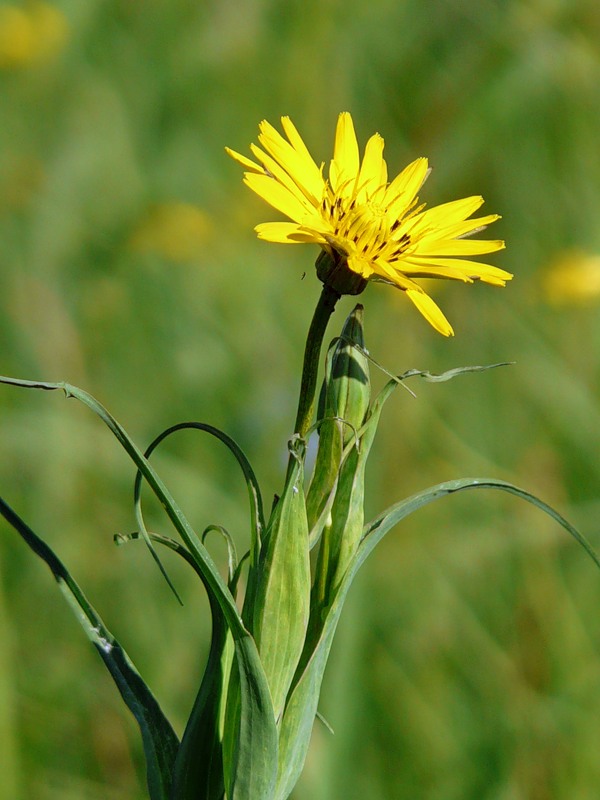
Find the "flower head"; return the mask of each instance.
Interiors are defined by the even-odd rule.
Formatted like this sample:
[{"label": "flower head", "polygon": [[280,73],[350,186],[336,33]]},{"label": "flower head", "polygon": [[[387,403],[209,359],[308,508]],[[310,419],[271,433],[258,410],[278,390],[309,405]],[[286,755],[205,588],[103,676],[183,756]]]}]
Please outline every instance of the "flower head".
[{"label": "flower head", "polygon": [[471,283],[476,280],[503,287],[512,274],[493,266],[470,261],[471,256],[495,252],[505,247],[502,240],[479,240],[464,238],[480,231],[500,216],[494,215],[471,218],[484,202],[480,196],[464,198],[427,209],[419,202],[418,193],[429,173],[427,158],[417,158],[389,183],[383,153],[384,141],[378,133],[368,140],[361,162],[351,114],[340,113],[336,130],[333,158],[325,179],[323,164],[317,165],[290,119],[283,116],[281,120],[286,139],[265,120],[259,126],[259,145],[250,145],[256,162],[228,148],[227,153],[246,168],[245,183],[269,204],[289,218],[292,222],[267,222],[255,227],[259,238],[278,243],[317,243],[328,257],[320,260],[319,278],[343,294],[360,293],[370,279],[382,281],[402,289],[427,321],[444,336],[453,335],[452,327],[436,303],[414,279],[419,278],[445,278]]}]

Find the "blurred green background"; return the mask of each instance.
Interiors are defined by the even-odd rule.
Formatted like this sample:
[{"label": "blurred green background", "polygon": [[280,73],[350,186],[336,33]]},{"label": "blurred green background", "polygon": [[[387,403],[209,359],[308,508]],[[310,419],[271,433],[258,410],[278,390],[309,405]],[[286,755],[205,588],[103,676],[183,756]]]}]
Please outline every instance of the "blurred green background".
[{"label": "blurred green background", "polygon": [[[258,242],[252,225],[278,217],[241,184],[241,170],[223,154],[224,144],[245,153],[261,119],[290,114],[318,161],[330,158],[337,113],[351,110],[361,143],[376,130],[384,136],[391,175],[418,155],[428,155],[434,170],[422,195],[429,205],[481,192],[486,212],[504,215],[492,231],[509,245],[493,262],[516,274],[507,289],[446,284],[433,289],[457,333],[452,341],[435,334],[400,293],[372,285],[365,293],[367,347],[393,372],[515,360],[514,366],[441,384],[413,384],[417,399],[400,390],[389,401],[370,463],[368,517],[402,497],[441,480],[471,475],[502,477],[530,489],[562,511],[599,547],[600,325],[600,7],[596,0],[291,0],[58,0],[51,4],[0,5],[0,373],[34,379],[69,380],[98,396],[143,446],[164,427],[186,418],[220,425],[239,441],[256,467],[266,499],[281,487],[286,438],[292,430],[304,337],[320,288],[311,268],[317,251]],[[582,551],[551,521],[508,495],[474,493],[446,500],[408,520],[382,543],[354,587],[331,660],[320,708],[336,734],[316,724],[311,752],[294,800],[585,800],[597,797],[600,785],[600,575]],[[0,388],[0,492],[57,551],[126,648],[180,732],[201,674],[210,629],[207,603],[189,570],[164,556],[186,606],[180,609],[142,546],[114,549],[112,535],[133,529],[131,464],[109,433],[86,409],[61,397]],[[0,800],[136,800],[146,796],[136,727],[47,572],[6,524],[0,524]],[[155,461],[197,528],[220,522],[245,541],[246,493],[232,458],[215,442],[191,432],[172,439]],[[333,337],[353,303],[346,297],[333,319]],[[167,532],[165,520],[149,500],[150,522]],[[214,554],[224,564],[225,552],[215,539]]]}]

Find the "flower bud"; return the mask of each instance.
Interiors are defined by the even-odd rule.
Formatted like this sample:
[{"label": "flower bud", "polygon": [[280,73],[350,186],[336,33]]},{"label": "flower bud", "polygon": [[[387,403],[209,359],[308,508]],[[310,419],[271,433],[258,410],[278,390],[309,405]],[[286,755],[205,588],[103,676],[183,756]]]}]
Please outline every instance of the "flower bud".
[{"label": "flower bud", "polygon": [[345,421],[343,436],[345,445],[364,423],[370,400],[370,380],[368,359],[365,354],[363,328],[363,306],[358,304],[347,318],[334,353],[331,374],[332,407],[333,415]]},{"label": "flower bud", "polygon": [[320,519],[337,479],[342,457],[343,448],[362,426],[369,407],[370,395],[369,367],[367,358],[354,344],[364,350],[363,324],[363,306],[357,305],[345,321],[340,338],[331,345],[327,356],[325,377],[319,403],[318,415],[319,447],[307,499],[307,511],[311,541],[319,537],[324,521]]},{"label": "flower bud", "polygon": [[[320,422],[320,443],[307,503],[309,524],[315,526],[314,539],[322,532],[313,595],[319,605],[328,606],[359,543],[364,517],[364,470],[372,439],[371,434],[358,438],[369,411],[370,395],[369,363],[364,348],[363,325],[363,306],[357,305],[346,320],[341,335],[328,356],[323,407]],[[335,494],[330,512],[324,520],[327,503],[334,490]]]}]

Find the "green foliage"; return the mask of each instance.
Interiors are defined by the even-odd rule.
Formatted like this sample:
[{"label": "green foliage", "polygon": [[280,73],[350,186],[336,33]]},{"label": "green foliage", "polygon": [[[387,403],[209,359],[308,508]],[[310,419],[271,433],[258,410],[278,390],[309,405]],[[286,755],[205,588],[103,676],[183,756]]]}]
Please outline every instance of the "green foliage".
[{"label": "green foliage", "polygon": [[[327,661],[346,596],[360,566],[382,537],[409,514],[433,501],[468,488],[500,488],[535,504],[567,529],[600,568],[600,559],[586,539],[554,510],[534,496],[501,480],[469,479],[442,484],[396,504],[363,528],[365,467],[384,403],[404,378],[419,375],[437,382],[486,368],[468,367],[437,375],[410,370],[409,375],[391,379],[371,405],[369,371],[362,329],[362,308],[358,305],[347,319],[340,338],[331,346],[324,377],[322,416],[317,416],[317,428],[327,420],[339,426],[340,444],[344,443],[343,427],[349,425],[355,433],[346,442],[331,490],[335,496],[320,541],[314,584],[311,577],[309,556],[310,544],[304,485],[305,441],[296,434],[289,444],[290,458],[283,494],[277,498],[262,538],[262,497],[252,469],[238,445],[219,430],[201,423],[180,423],[157,436],[144,455],[113,416],[90,394],[70,384],[38,382],[0,377],[0,383],[45,391],[59,390],[83,403],[104,422],[137,467],[135,502],[140,533],[171,588],[175,589],[153,547],[155,541],[174,549],[194,568],[208,595],[213,627],[209,657],[181,745],[150,690],[58,557],[4,501],[0,500],[0,512],[36,554],[47,563],[84,630],[101,655],[124,700],[138,723],[144,744],[149,800],[224,799],[288,800],[299,778],[307,755]],[[229,554],[228,580],[225,585],[208,552],[148,459],[159,443],[178,430],[196,428],[215,435],[235,454],[248,486],[251,506],[249,577],[243,615],[252,621],[248,632],[235,603],[239,570],[233,542],[224,530]],[[141,507],[140,482],[143,477],[157,497],[184,544],[148,532]],[[311,406],[316,365],[305,362],[300,405]],[[332,460],[329,445],[317,453],[312,487],[331,471],[320,466],[319,459]],[[318,360],[322,331],[311,325],[306,351]]]},{"label": "green foliage", "polygon": [[[267,681],[254,640],[245,628],[235,604],[235,599],[224,582],[206,549],[193,530],[172,496],[156,472],[119,423],[88,393],[66,383],[55,384],[2,379],[4,383],[45,390],[63,390],[66,396],[77,398],[99,416],[111,431],[135,464],[163,506],[170,520],[185,544],[189,558],[199,573],[217,614],[216,650],[213,661],[209,661],[208,683],[214,685],[215,659],[220,664],[226,639],[222,625],[227,625],[234,642],[237,673],[239,681],[239,726],[234,735],[235,743],[234,756],[226,776],[228,793],[232,800],[240,800],[245,797],[270,798],[277,768],[277,737],[272,705]],[[202,732],[199,743],[205,747],[199,759],[207,765],[212,764],[215,750],[215,732],[218,710],[213,710],[214,696],[200,686],[200,702],[209,708],[194,708],[194,716],[212,720],[212,729]],[[172,782],[172,763],[158,762],[146,746],[146,757],[149,768],[149,789],[153,800],[166,797]],[[41,542],[35,551],[49,562],[57,557]],[[13,521],[9,520],[23,536],[34,536]],[[204,773],[200,778],[211,791],[214,787],[214,779],[205,782]],[[148,693],[147,704],[155,701],[142,682],[142,690]],[[152,777],[156,772],[162,779],[159,787],[155,788],[156,781]],[[171,746],[171,762],[176,754]],[[88,632],[92,626],[84,620]],[[227,683],[222,679],[221,692]],[[77,597],[77,602],[81,605],[85,602]],[[90,606],[88,617],[94,613]]]},{"label": "green foliage", "polygon": [[[419,389],[416,400],[401,392],[387,404],[370,460],[367,488],[368,517],[398,498],[459,475],[494,474],[550,499],[597,542],[600,424],[598,405],[600,328],[597,303],[550,305],[543,290],[553,259],[568,247],[598,252],[599,16],[590,0],[466,4],[402,2],[206,5],[158,0],[148,5],[61,2],[71,32],[64,50],[53,62],[0,73],[0,225],[3,259],[0,275],[0,348],[3,373],[77,382],[102,399],[143,443],[178,419],[206,419],[242,442],[268,492],[279,491],[304,333],[318,290],[306,252],[256,243],[250,228],[264,218],[264,208],[239,185],[239,173],[222,154],[223,144],[245,148],[260,118],[290,113],[318,158],[330,157],[332,127],[340,109],[352,111],[361,140],[377,129],[384,136],[390,169],[427,154],[435,170],[423,193],[428,203],[481,192],[509,246],[498,262],[517,276],[506,291],[438,287],[457,332],[453,342],[440,341],[392,294],[374,285],[365,292],[371,354],[395,372],[423,366],[440,373],[452,365],[516,360],[515,368]],[[349,596],[349,616],[341,618],[321,705],[337,736],[316,725],[306,770],[294,796],[313,800],[545,798],[564,800],[595,798],[600,778],[596,748],[600,695],[599,626],[590,610],[600,603],[597,574],[558,528],[502,494],[474,493],[427,507],[378,547]],[[179,733],[183,733],[208,655],[210,609],[200,605],[194,575],[161,557],[186,607],[182,612],[152,564],[129,547],[113,553],[112,535],[136,526],[129,509],[131,468],[89,416],[47,399],[5,390],[0,397],[0,481],[5,496],[64,559],[129,651]],[[0,541],[3,591],[2,726],[16,725],[2,749],[25,798],[131,800],[146,797],[137,736],[92,657],[40,577],[39,568],[4,528]],[[180,437],[167,442],[155,460],[198,530],[217,520],[246,546],[248,521],[237,466],[217,446]],[[163,206],[181,202],[202,211],[206,228],[187,219],[175,233]],[[165,518],[149,498],[145,510],[149,531],[161,530]],[[211,539],[210,551],[219,564],[225,556]]]}]

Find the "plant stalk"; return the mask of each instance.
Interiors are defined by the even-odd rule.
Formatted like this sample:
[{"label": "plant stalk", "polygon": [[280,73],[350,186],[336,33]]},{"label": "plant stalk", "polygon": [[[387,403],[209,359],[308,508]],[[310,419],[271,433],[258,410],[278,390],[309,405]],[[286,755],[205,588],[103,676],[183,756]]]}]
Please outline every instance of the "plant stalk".
[{"label": "plant stalk", "polygon": [[300,437],[304,438],[311,425],[314,412],[315,396],[321,349],[326,328],[329,320],[341,295],[334,289],[329,286],[324,285],[310,325],[305,349],[302,376],[298,408],[294,431]]}]

